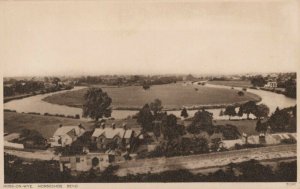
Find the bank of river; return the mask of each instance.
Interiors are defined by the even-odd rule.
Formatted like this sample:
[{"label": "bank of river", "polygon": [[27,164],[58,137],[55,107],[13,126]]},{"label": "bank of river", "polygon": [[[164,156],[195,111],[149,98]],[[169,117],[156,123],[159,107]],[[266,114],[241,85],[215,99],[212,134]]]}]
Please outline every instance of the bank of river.
[{"label": "bank of river", "polygon": [[[52,104],[44,101],[42,99],[54,94],[64,93],[66,91],[60,91],[52,93],[33,96],[26,98],[11,101],[4,104],[5,109],[15,110],[20,113],[22,112],[26,113],[31,112],[35,112],[43,114],[46,113],[54,114],[75,115],[77,114],[82,115],[82,108],[71,107],[63,105]],[[289,98],[283,95],[267,91],[251,89],[247,89],[247,93],[248,92],[255,94],[261,97],[261,101],[258,103],[264,103],[270,108],[270,112],[275,112],[276,107],[283,108],[296,105],[296,99]],[[112,116],[116,119],[122,119],[134,115],[139,111],[136,110],[112,110]],[[227,116],[219,116],[220,108],[216,108],[214,109],[208,109],[209,112],[213,113],[214,119],[227,119]],[[231,87],[225,86],[207,84],[206,86],[209,87],[222,88],[231,89]],[[181,110],[172,110],[167,113],[171,113],[179,117],[180,117]],[[188,112],[189,116],[193,116],[197,110],[189,110]],[[70,91],[82,89],[86,87],[76,87]],[[242,90],[241,88],[235,87],[235,89]]]}]

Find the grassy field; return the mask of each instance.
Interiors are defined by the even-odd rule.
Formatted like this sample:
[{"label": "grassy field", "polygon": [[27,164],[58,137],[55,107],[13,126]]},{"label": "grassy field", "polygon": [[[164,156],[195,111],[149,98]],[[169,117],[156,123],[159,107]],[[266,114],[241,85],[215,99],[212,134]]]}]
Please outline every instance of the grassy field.
[{"label": "grassy field", "polygon": [[[237,94],[238,90],[215,88],[207,87],[203,86],[191,85],[184,85],[180,83],[175,84],[161,85],[152,86],[149,90],[145,90],[140,86],[135,86],[107,88],[105,87],[101,88],[112,98],[112,104],[113,108],[120,108],[124,109],[139,108],[143,106],[146,103],[152,102],[155,98],[159,98],[162,102],[164,107],[168,109],[179,109],[185,106],[191,107],[197,105],[212,105],[229,104],[239,102],[244,102],[250,100],[259,100],[260,98],[256,95],[251,93],[245,92],[245,96],[240,96]],[[70,106],[77,107],[81,107],[84,101],[83,97],[87,90],[88,89],[82,89],[80,90],[67,92],[50,96],[44,99],[46,101],[51,103]]]},{"label": "grassy field", "polygon": [[222,85],[234,87],[252,87],[252,85],[250,81],[210,81],[208,82],[209,84]]},{"label": "grassy field", "polygon": [[[260,134],[256,131],[255,131],[257,120],[214,120],[213,123],[215,125],[224,125],[228,124],[236,126],[240,134],[245,133],[249,135],[256,135]],[[184,121],[185,126],[188,126],[192,121],[190,120],[188,121]]]},{"label": "grassy field", "polygon": [[19,132],[23,129],[25,128],[29,129],[36,130],[42,134],[45,138],[47,138],[51,137],[59,126],[59,124],[66,125],[77,125],[80,123],[87,129],[91,128],[93,124],[93,123],[74,119],[57,117],[36,115],[26,114],[11,112],[4,112],[4,132],[10,133],[13,132]]},{"label": "grassy field", "polygon": [[256,135],[260,134],[256,131],[255,131],[257,120],[215,120],[214,123],[216,125],[224,125],[228,124],[235,125],[240,133],[245,133],[249,135]]},{"label": "grassy field", "polygon": [[[23,129],[27,128],[28,129],[35,130],[39,132],[46,138],[52,137],[54,133],[60,124],[65,125],[78,125],[81,123],[87,130],[94,129],[94,122],[89,122],[75,119],[65,118],[50,116],[37,115],[17,113],[13,112],[4,112],[4,132],[9,133],[15,132],[19,132]],[[122,127],[123,123],[126,123],[128,128],[136,129],[140,127],[134,119],[130,119],[128,120],[107,120],[106,123],[107,127],[111,126],[112,123],[116,123],[116,127]]]}]

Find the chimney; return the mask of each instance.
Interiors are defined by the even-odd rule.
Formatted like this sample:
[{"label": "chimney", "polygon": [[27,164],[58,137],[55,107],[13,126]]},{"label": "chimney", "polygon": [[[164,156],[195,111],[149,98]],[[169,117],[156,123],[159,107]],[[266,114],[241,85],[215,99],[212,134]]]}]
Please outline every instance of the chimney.
[{"label": "chimney", "polygon": [[105,123],[103,121],[101,124],[102,129],[105,129]]},{"label": "chimney", "polygon": [[122,123],[124,124],[122,125],[124,130],[127,130],[127,124],[126,123]]}]

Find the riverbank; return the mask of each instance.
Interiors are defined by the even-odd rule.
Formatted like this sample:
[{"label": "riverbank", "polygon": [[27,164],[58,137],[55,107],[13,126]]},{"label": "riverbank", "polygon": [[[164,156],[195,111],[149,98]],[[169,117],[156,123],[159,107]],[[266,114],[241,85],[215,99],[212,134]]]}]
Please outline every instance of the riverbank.
[{"label": "riverbank", "polygon": [[60,90],[48,92],[36,91],[29,93],[25,94],[17,95],[6,97],[3,98],[3,102],[6,103],[13,100],[17,100],[30,97],[38,95],[52,93],[52,92],[65,91],[72,90],[70,89],[60,89]]}]

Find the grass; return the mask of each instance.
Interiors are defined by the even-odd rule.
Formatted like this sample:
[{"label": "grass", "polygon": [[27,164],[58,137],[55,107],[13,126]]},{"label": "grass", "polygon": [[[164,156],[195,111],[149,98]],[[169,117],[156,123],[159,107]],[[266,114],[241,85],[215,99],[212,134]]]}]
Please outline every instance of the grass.
[{"label": "grass", "polygon": [[[213,124],[216,125],[224,125],[228,124],[236,126],[240,134],[245,133],[249,135],[258,135],[259,133],[255,130],[256,126],[257,120],[213,120]],[[192,121],[190,120],[188,121],[184,121],[185,126],[188,126]]]},{"label": "grass", "polygon": [[252,87],[252,85],[250,81],[210,81],[208,82],[209,84],[222,85],[234,87]]},{"label": "grass", "polygon": [[[176,84],[160,85],[151,86],[150,90],[145,90],[140,86],[116,87],[113,88],[109,87],[101,87],[112,99],[112,105],[114,109],[125,109],[140,108],[146,103],[152,102],[154,99],[158,98],[162,101],[163,105],[166,109],[180,109],[184,106],[191,107],[197,105],[210,105],[229,104],[248,101],[248,100],[252,100],[259,101],[260,97],[252,93],[246,92],[244,96],[240,96],[237,94],[237,90],[207,87],[203,86],[189,85],[184,86],[181,82]],[[75,91],[71,91],[46,97],[44,100],[51,103],[70,106],[75,107],[81,107],[84,102],[84,95],[88,89],[82,89]],[[196,87],[199,90],[195,90]]]},{"label": "grass", "polygon": [[[65,125],[79,125],[80,123],[88,130],[94,129],[94,122],[87,122],[87,121],[65,118],[50,116],[36,115],[19,113],[11,112],[4,112],[4,132],[9,133],[15,132],[19,132],[23,129],[28,129],[35,130],[39,132],[46,138],[52,137],[54,133],[60,124]],[[107,120],[106,124],[108,128],[112,123],[116,123],[116,127],[122,127],[123,123],[126,123],[128,128],[136,129],[140,127],[135,120],[131,119],[127,120]]]},{"label": "grass", "polygon": [[23,129],[25,128],[38,131],[39,132],[46,138],[47,138],[51,137],[59,126],[60,124],[65,125],[77,125],[80,123],[87,129],[91,128],[93,124],[92,123],[74,119],[57,117],[49,116],[36,115],[26,114],[11,112],[4,112],[4,132],[10,133],[13,132],[19,132]]},{"label": "grass", "polygon": [[235,125],[240,133],[245,133],[249,135],[258,135],[259,133],[255,130],[256,126],[257,120],[215,120],[214,123],[216,125],[224,125],[228,124]]}]

